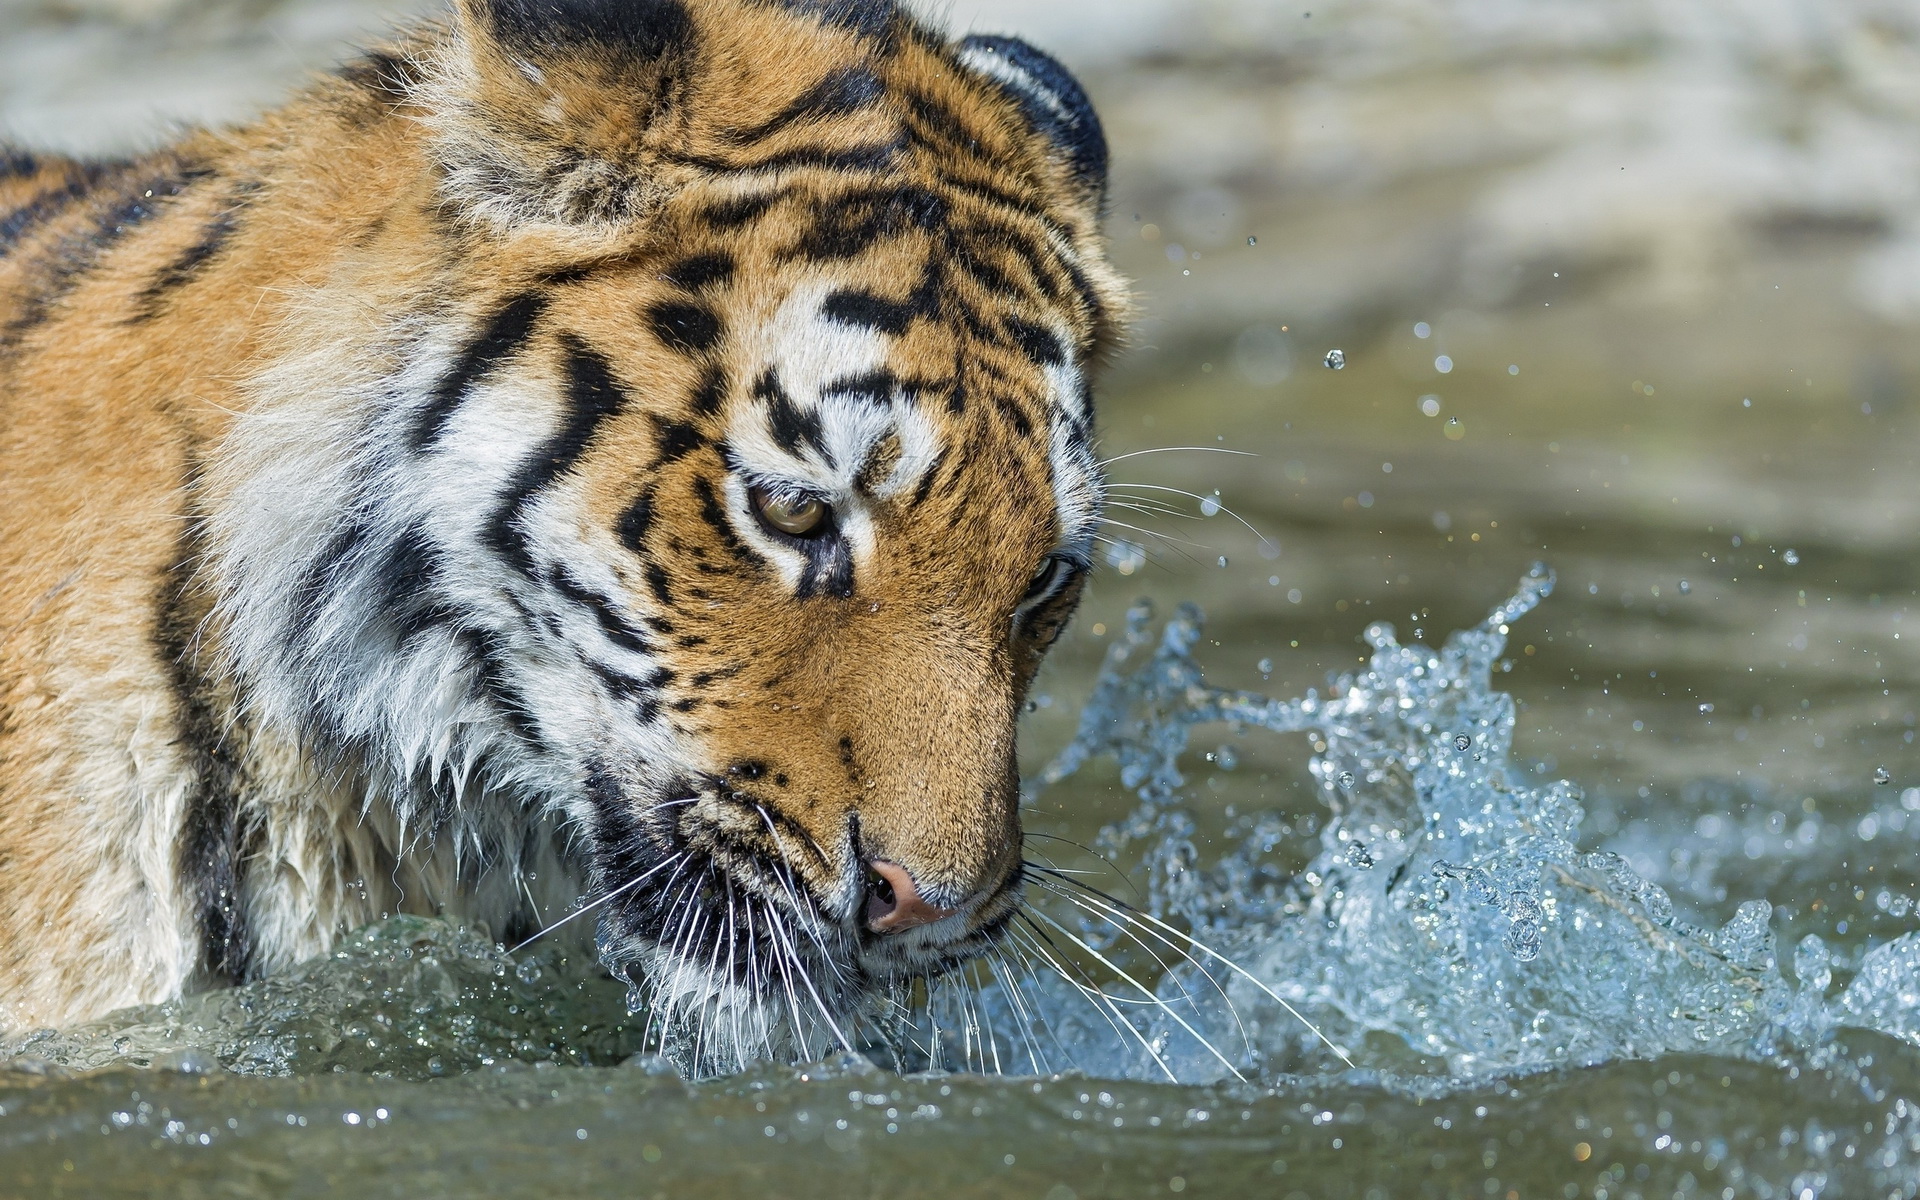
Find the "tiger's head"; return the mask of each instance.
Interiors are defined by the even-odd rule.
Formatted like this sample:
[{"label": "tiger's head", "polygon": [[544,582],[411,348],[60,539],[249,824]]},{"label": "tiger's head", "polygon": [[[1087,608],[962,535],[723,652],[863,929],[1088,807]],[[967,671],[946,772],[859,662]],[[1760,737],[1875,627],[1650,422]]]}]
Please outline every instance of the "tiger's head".
[{"label": "tiger's head", "polygon": [[[826,1024],[881,982],[943,970],[990,945],[1021,903],[1016,721],[1037,668],[1079,601],[1102,501],[1088,374],[1114,341],[1125,295],[1101,250],[1107,147],[1086,95],[1059,63],[1015,39],[939,37],[885,0],[462,0],[452,27],[359,73],[420,131],[448,262],[419,276],[430,297],[381,334],[393,364],[322,457],[254,472],[239,501],[305,512],[298,586],[226,605],[264,711],[279,704],[310,740],[353,750],[447,812],[473,802],[461,782],[564,814],[591,869],[604,960],[670,1008],[734,1007]],[[234,519],[223,545],[229,577],[291,539]]]}]

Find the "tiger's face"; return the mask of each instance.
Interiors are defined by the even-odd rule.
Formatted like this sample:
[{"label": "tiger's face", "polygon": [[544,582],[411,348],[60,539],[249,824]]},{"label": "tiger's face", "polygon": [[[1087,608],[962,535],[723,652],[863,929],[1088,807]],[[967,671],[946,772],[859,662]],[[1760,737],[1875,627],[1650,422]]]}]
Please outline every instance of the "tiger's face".
[{"label": "tiger's face", "polygon": [[[1019,904],[1020,837],[1014,724],[1035,671],[1079,599],[1101,495],[1084,371],[1095,333],[1071,291],[1069,265],[1035,224],[1026,265],[1005,227],[972,239],[967,198],[942,194],[937,179],[907,177],[876,186],[789,189],[751,201],[767,208],[749,230],[714,232],[714,214],[740,207],[740,197],[692,192],[674,201],[673,258],[580,284],[550,318],[572,330],[560,348],[565,389],[679,398],[608,425],[549,503],[577,517],[550,548],[527,547],[534,571],[565,579],[547,598],[577,611],[554,649],[587,659],[588,686],[545,693],[595,709],[578,733],[604,889],[647,879],[610,905],[602,936],[608,958],[646,964],[732,962],[718,929],[676,931],[688,905],[719,913],[752,897],[830,945],[810,948],[876,979],[942,967],[986,945]],[[957,254],[1020,285],[998,292],[955,263]]]},{"label": "tiger's face", "polygon": [[[1015,722],[1039,663],[1079,600],[1102,500],[1088,375],[1114,339],[1124,291],[1101,254],[1106,147],[1084,93],[1055,61],[1008,38],[941,39],[883,0],[466,0],[455,29],[429,53],[364,71],[423,134],[433,165],[432,204],[454,231],[464,285],[382,334],[404,368],[365,387],[374,416],[313,453],[254,462],[230,510],[242,514],[217,531],[224,571],[293,574],[298,587],[229,598],[222,609],[260,714],[376,764],[421,813],[461,820],[474,784],[565,817],[599,900],[601,957],[671,1009],[730,1008],[825,1023],[884,981],[941,970],[988,946],[1021,902]],[[268,385],[311,391],[311,375],[287,370]],[[368,237],[389,246],[411,235],[384,221]]]}]

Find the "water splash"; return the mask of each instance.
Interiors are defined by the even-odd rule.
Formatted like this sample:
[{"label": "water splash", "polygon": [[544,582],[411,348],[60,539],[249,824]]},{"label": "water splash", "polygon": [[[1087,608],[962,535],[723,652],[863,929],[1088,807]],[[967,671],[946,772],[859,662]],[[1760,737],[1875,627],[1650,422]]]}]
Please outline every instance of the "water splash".
[{"label": "water splash", "polygon": [[[1439,647],[1400,644],[1386,623],[1368,627],[1369,665],[1292,701],[1210,687],[1192,653],[1203,631],[1200,611],[1184,604],[1156,637],[1150,608],[1137,605],[1109,656],[1073,742],[1035,781],[1038,789],[1061,782],[1098,756],[1112,758],[1139,805],[1101,836],[1100,853],[1138,858],[1147,913],[1178,924],[1247,968],[1250,978],[1224,971],[1201,955],[1168,971],[1137,1025],[1150,1052],[1079,1055],[1082,1068],[1145,1077],[1169,1071],[1188,1081],[1224,1078],[1222,1066],[1250,1076],[1337,1069],[1317,1036],[1278,1002],[1309,1016],[1360,1065],[1404,1076],[1445,1075],[1456,1080],[1693,1051],[1763,1059],[1785,1045],[1812,1046],[1840,1025],[1864,1026],[1920,1044],[1920,935],[1872,950],[1844,994],[1829,1002],[1817,939],[1800,949],[1797,990],[1781,973],[1768,902],[1751,899],[1718,929],[1688,923],[1665,890],[1635,872],[1621,856],[1581,849],[1582,793],[1569,781],[1545,781],[1513,759],[1514,700],[1491,685],[1511,627],[1552,594],[1553,575],[1537,566],[1513,597]],[[1315,739],[1310,769],[1329,815],[1306,869],[1284,874],[1269,863],[1275,837],[1270,821],[1243,822],[1239,843],[1209,862],[1199,849],[1180,764],[1196,726],[1220,723]],[[1115,956],[1151,948],[1083,904],[1082,936]],[[1125,1046],[1098,1035],[1114,1014],[1063,1022],[1082,1045]],[[1057,990],[1050,1011],[1064,1012],[1080,989]]]},{"label": "water splash", "polygon": [[428,1079],[507,1063],[616,1064],[641,1049],[640,1033],[612,988],[589,961],[570,961],[557,946],[515,960],[483,936],[438,920],[401,915],[351,935],[334,953],[278,976],[159,1005],[130,1009],[73,1029],[38,1031],[0,1041],[0,1064],[81,1072],[120,1066],[169,1068],[199,1073],[221,1068],[242,1074],[268,1076],[371,1072],[406,1079]]}]

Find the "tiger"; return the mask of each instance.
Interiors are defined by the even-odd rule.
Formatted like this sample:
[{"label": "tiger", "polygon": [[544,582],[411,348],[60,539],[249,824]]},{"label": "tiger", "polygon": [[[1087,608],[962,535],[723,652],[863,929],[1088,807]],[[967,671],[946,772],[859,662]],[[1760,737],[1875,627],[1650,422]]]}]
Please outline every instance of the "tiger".
[{"label": "tiger", "polygon": [[1124,336],[1129,290],[1107,257],[1108,142],[1086,90],[1057,59],[1011,36],[951,36],[890,0],[459,0],[310,83],[268,115],[115,162],[0,150],[0,1028],[56,1027],[286,971],[389,913],[437,914],[514,941],[584,914],[591,954],[653,1006],[734,1030],[736,1060],[805,1028],[835,1030],[884,989],[966,965],[1000,940],[1025,901],[1016,726],[1038,668],[1082,599],[1104,501],[1092,383]]}]

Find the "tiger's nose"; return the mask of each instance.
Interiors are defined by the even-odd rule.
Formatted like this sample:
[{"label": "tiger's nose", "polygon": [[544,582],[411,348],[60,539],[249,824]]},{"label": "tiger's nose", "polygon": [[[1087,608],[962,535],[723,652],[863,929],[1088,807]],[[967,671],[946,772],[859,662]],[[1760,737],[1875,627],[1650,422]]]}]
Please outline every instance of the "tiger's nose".
[{"label": "tiger's nose", "polygon": [[960,910],[932,905],[921,896],[910,872],[897,864],[874,859],[868,864],[870,872],[866,917],[868,929],[877,934],[896,933],[927,925],[953,915]]}]

